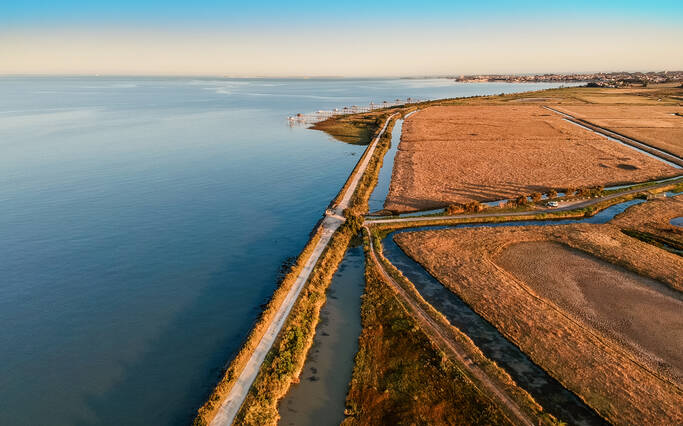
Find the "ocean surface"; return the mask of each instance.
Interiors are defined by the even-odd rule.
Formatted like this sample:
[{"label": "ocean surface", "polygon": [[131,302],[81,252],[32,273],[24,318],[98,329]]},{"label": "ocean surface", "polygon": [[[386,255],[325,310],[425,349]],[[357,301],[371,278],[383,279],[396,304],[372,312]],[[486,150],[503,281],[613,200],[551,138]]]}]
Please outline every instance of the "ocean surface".
[{"label": "ocean surface", "polygon": [[365,147],[341,143],[320,132],[288,125],[287,117],[297,113],[404,98],[437,98],[524,91],[557,86],[548,84],[456,84],[449,80],[315,79],[283,80],[247,79],[48,77],[0,77],[0,425],[188,424],[249,331],[275,287],[282,262],[301,251],[313,227],[344,182]]}]

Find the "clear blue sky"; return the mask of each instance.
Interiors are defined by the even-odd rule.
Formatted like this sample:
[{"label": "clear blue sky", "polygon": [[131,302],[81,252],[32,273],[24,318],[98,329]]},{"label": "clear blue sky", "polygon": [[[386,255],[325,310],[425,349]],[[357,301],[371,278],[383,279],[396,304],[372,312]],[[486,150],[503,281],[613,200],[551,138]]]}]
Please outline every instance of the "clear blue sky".
[{"label": "clear blue sky", "polygon": [[683,37],[683,1],[517,1],[454,2],[450,1],[297,1],[287,2],[175,1],[98,1],[68,0],[60,1],[12,0],[0,3],[0,73],[95,73],[281,75],[399,75],[488,72],[524,72],[683,68],[683,54],[679,44]]}]

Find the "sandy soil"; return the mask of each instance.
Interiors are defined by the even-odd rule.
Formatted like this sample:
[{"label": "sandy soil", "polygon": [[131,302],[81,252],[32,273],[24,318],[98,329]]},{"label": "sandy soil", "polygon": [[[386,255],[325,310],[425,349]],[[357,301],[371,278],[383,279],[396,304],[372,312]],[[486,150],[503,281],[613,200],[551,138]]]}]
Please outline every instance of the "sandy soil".
[{"label": "sandy soil", "polygon": [[[683,290],[683,259],[679,256],[625,235],[619,226],[610,223],[603,225],[580,224],[563,226],[479,228],[401,233],[395,239],[404,250],[521,348],[535,362],[614,423],[647,424],[680,424],[683,420],[683,392],[680,384],[683,376],[680,360],[682,310],[678,291]],[[648,214],[643,206],[634,213],[632,208],[618,220],[631,220]],[[554,282],[565,287],[550,287]]]},{"label": "sandy soil", "polygon": [[639,275],[558,243],[541,241],[514,244],[505,248],[495,261],[526,284],[541,297],[550,301],[566,311],[615,338],[624,344],[642,348],[643,352],[651,356],[653,363],[661,360],[677,369],[680,375],[683,371],[683,354],[680,350],[683,345],[683,295],[658,282]]},{"label": "sandy soil", "polygon": [[553,188],[616,184],[640,181],[677,174],[676,170],[661,162],[575,126],[537,105],[491,105],[487,106],[442,106],[428,108],[413,115],[404,122],[402,138],[395,160],[390,190],[385,205],[387,209],[401,212],[434,208],[457,202],[496,200]]},{"label": "sandy soil", "polygon": [[677,113],[683,113],[683,107],[675,105],[643,106],[624,105],[577,105],[573,106],[564,106],[557,108],[574,116],[630,137],[640,140],[653,146],[667,151],[679,156],[683,156],[683,117],[673,115]]}]

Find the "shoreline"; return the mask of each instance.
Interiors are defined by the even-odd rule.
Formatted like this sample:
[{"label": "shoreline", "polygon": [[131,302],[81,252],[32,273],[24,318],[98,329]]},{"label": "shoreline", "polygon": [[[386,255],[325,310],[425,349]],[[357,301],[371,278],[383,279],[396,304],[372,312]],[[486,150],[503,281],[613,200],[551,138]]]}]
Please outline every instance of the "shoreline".
[{"label": "shoreline", "polygon": [[[390,115],[391,109],[381,115],[384,125],[360,158],[339,194],[332,202],[335,211],[327,211],[321,224],[316,230],[296,262],[297,267],[287,275],[283,283],[275,292],[258,322],[253,328],[238,354],[230,363],[225,374],[207,400],[198,410],[193,425],[213,425],[232,424],[235,418],[246,416],[245,409],[249,391],[266,369],[266,363],[272,366],[278,362],[278,353],[273,353],[278,343],[282,346],[281,330],[287,330],[292,321],[292,314],[306,302],[299,296],[310,281],[317,277],[323,292],[322,296],[307,289],[304,296],[310,298],[313,293],[312,321],[307,321],[307,330],[298,330],[294,337],[296,353],[285,352],[290,359],[286,385],[280,387],[278,394],[284,395],[292,379],[298,377],[312,340],[312,331],[317,323],[319,310],[324,300],[324,293],[351,239],[351,232],[348,221],[339,215],[351,204],[355,207],[358,203],[358,194],[367,190],[366,172],[368,166],[377,167],[376,149],[397,113]],[[269,404],[271,416],[277,417],[277,400]],[[293,358],[297,358],[295,364],[291,364]],[[229,399],[234,391],[235,399]]]},{"label": "shoreline", "polygon": [[[301,298],[313,294],[308,283],[304,283],[299,291],[304,295],[292,303],[290,317],[285,319],[281,331],[291,330],[294,312],[307,303],[313,303],[312,320],[308,330],[304,330],[304,339],[303,346],[297,349],[294,358],[290,352],[287,356],[293,359],[295,365],[283,377],[263,377],[273,372],[283,353],[282,346],[288,342],[281,336],[276,336],[265,362],[260,368],[258,374],[254,379],[254,387],[258,384],[258,388],[248,396],[259,394],[265,395],[266,389],[276,390],[266,400],[257,405],[262,410],[269,410],[268,414],[261,412],[255,413],[253,408],[247,409],[251,404],[248,399],[236,414],[243,423],[274,423],[277,418],[277,405],[279,398],[285,394],[293,380],[298,378],[313,340],[314,332],[318,319],[319,311],[325,300],[324,292],[346,249],[351,235],[340,236],[339,230],[329,239],[333,240],[339,236],[339,248],[328,246],[319,256],[318,263],[328,260],[325,264],[316,264],[311,271],[311,275],[322,272],[322,284],[318,289],[323,291],[323,295],[313,297],[316,301],[309,300],[305,301]],[[504,95],[488,95],[434,100],[408,106],[400,106],[378,111],[383,113],[384,127],[364,152],[339,192],[329,205],[328,215],[332,216],[350,226],[343,229],[352,233],[352,228],[359,226],[359,215],[367,212],[367,201],[376,182],[386,149],[374,149],[380,145],[382,137],[386,135],[384,132],[396,115],[401,115],[433,105],[467,103],[469,99],[486,99],[494,102],[528,98],[540,92],[548,93],[548,91],[561,89],[544,89],[540,90]],[[207,424],[206,419],[211,417],[209,412],[217,409],[216,402],[221,399],[219,391],[216,399],[217,390],[226,391],[234,381],[234,371],[233,366],[238,367],[239,361],[233,360],[225,376],[209,399],[199,411],[194,424]],[[236,358],[243,356],[243,351],[248,352],[250,345],[256,338],[260,324],[256,324],[249,338]],[[276,292],[260,321],[267,321],[268,310],[273,308],[284,289],[283,284]],[[301,264],[306,251],[320,233],[318,228],[299,258],[297,264]],[[279,341],[281,350],[274,352]],[[246,412],[251,410],[252,415],[248,417]],[[365,190],[365,197],[359,194]],[[591,207],[591,213],[598,212]],[[340,218],[342,213],[347,220]],[[585,216],[587,210],[580,213]],[[352,185],[354,190],[349,192]],[[388,113],[395,113],[388,117]],[[521,214],[518,219],[522,220]]]}]

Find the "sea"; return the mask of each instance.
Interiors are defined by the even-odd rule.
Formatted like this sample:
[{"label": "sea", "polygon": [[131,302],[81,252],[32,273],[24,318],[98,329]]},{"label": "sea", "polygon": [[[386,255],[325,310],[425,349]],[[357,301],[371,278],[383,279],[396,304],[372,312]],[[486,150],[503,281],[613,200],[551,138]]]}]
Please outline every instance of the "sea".
[{"label": "sea", "polygon": [[366,147],[348,144],[305,126],[291,126],[287,118],[295,114],[408,98],[431,99],[518,92],[550,88],[560,84],[457,83],[449,79],[251,79],[159,77],[0,76],[0,425],[188,425],[223,373],[278,284],[284,266],[300,252],[331,199],[336,195]]}]

